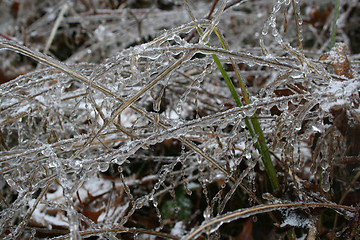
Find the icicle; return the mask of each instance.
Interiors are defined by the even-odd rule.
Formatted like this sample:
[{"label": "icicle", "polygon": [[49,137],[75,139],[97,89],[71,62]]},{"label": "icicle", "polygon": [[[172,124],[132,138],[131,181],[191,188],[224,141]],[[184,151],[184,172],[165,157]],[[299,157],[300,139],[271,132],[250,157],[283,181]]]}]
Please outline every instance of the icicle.
[{"label": "icicle", "polygon": [[324,170],[323,168],[322,174],[322,178],[321,185],[324,192],[329,192],[330,190],[330,175],[328,170],[326,169]]},{"label": "icicle", "polygon": [[160,210],[158,207],[158,202],[157,204],[156,200],[153,200],[153,205],[155,208],[156,212],[159,222],[160,225],[159,230],[160,231],[162,230],[164,226],[164,222],[163,222]]}]

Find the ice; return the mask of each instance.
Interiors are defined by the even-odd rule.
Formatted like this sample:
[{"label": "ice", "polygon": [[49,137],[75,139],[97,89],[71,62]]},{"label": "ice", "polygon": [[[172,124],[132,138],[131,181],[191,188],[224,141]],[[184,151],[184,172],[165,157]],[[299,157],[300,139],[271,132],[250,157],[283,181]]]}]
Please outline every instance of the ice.
[{"label": "ice", "polygon": [[226,1],[224,0],[222,0],[221,6],[219,8],[216,14],[215,13],[215,17],[212,21],[210,26],[204,33],[201,37],[200,39],[201,43],[209,43],[209,39],[211,34],[218,23],[219,19],[219,18],[223,12],[226,6]]},{"label": "ice", "polygon": [[324,171],[323,169],[322,176],[321,174],[322,178],[321,186],[324,192],[329,192],[331,187],[330,180],[330,175],[328,170],[326,168]]},{"label": "ice", "polygon": [[183,222],[181,221],[177,222],[176,222],[174,227],[172,228],[171,233],[172,235],[180,237],[184,235],[185,231],[185,226]]},{"label": "ice", "polygon": [[310,219],[304,217],[299,215],[295,212],[292,210],[287,210],[283,212],[284,218],[283,223],[281,223],[280,227],[284,227],[289,226],[303,228],[308,228],[311,226],[311,222]]},{"label": "ice", "polygon": [[50,146],[45,146],[45,147],[41,152],[44,156],[49,157],[54,156],[56,155],[53,150],[52,150]]},{"label": "ice", "polygon": [[328,112],[331,107],[337,105],[343,105],[347,103],[355,92],[360,88],[360,84],[358,80],[354,79],[349,79],[351,80],[343,81],[333,81],[327,88],[323,90],[323,92],[334,96],[330,99],[332,99],[332,101],[322,102],[320,106],[324,111]]},{"label": "ice", "polygon": [[276,106],[280,109],[278,110],[284,111],[285,109],[285,112],[288,108],[288,102],[286,101],[282,101]]},{"label": "ice", "polygon": [[11,177],[12,176],[4,175],[5,180],[10,187],[14,189],[18,189],[18,185],[16,183]]},{"label": "ice", "polygon": [[106,26],[102,25],[99,25],[97,29],[94,31],[94,35],[98,41],[102,42],[107,41],[112,38],[115,37],[115,34],[114,34],[108,30]]},{"label": "ice", "polygon": [[316,126],[312,126],[312,130],[315,132],[317,132],[321,133],[323,131]]},{"label": "ice", "polygon": [[272,34],[275,38],[279,36],[279,33],[277,29],[275,28],[272,29]]},{"label": "ice", "polygon": [[265,36],[268,34],[269,26],[267,25],[265,25],[262,31],[262,35]]},{"label": "ice", "polygon": [[[221,0],[207,21],[210,5],[202,1],[191,1],[190,9],[204,34],[199,36],[183,5],[178,3],[169,11],[155,8],[131,9],[124,5],[110,7],[106,1],[94,1],[88,6],[82,2],[71,6],[75,10],[65,14],[56,38],[69,48],[69,57],[63,61],[58,61],[57,41],[52,42],[51,58],[40,53],[52,28],[56,15],[36,22],[36,11],[21,11],[16,20],[24,24],[25,34],[9,25],[5,32],[18,42],[0,39],[0,48],[10,50],[1,52],[3,72],[27,73],[12,81],[0,85],[0,158],[2,198],[1,228],[17,229],[15,235],[25,230],[28,237],[35,234],[28,219],[39,223],[44,230],[51,231],[58,227],[70,228],[72,236],[60,233],[59,238],[78,238],[79,232],[102,238],[114,239],[118,233],[102,233],[130,223],[133,228],[118,231],[157,230],[181,237],[208,224],[202,231],[210,233],[218,229],[220,225],[238,219],[243,212],[254,211],[246,216],[275,211],[279,208],[263,211],[245,207],[256,202],[247,195],[237,202],[237,194],[244,188],[261,196],[263,190],[260,186],[268,186],[264,165],[255,146],[258,136],[250,133],[244,118],[257,116],[278,175],[290,186],[296,185],[290,196],[302,201],[308,200],[311,188],[304,190],[306,182],[319,183],[325,192],[331,192],[333,164],[339,156],[345,156],[346,135],[341,134],[330,111],[335,106],[343,108],[350,123],[356,126],[359,82],[357,78],[347,79],[333,75],[327,62],[317,61],[328,45],[328,39],[321,38],[328,27],[313,26],[306,11],[303,22],[300,10],[306,3],[295,2],[296,23],[290,0],[276,1],[242,1],[235,7],[226,8],[227,2]],[[190,219],[180,222],[174,219],[162,222],[160,212],[165,198],[172,197],[178,210],[175,190],[182,187],[195,203],[201,199]],[[217,55],[236,88],[241,94],[230,57],[245,84],[252,104],[236,107],[229,91],[210,54]],[[282,226],[299,226],[308,219],[288,212]],[[166,77],[161,75],[170,65],[192,49],[194,54],[170,71]],[[116,117],[108,121],[117,108],[137,94],[138,98]],[[155,219],[154,227],[145,226],[135,218],[144,213]],[[311,31],[303,35],[308,44],[302,52],[294,46],[310,26]],[[225,51],[214,34],[215,27],[222,34],[229,49]],[[329,60],[339,63],[346,61],[338,53],[329,51]],[[163,76],[148,91],[138,92],[156,76]],[[349,15],[341,12],[353,9],[350,4],[340,10],[343,22]],[[100,216],[89,216],[86,211],[100,211]],[[283,32],[284,17],[288,22],[287,33]],[[14,51],[36,59],[31,62]],[[210,238],[222,238],[224,233],[220,231],[218,235],[213,234]],[[1,237],[10,239],[15,237],[4,232]],[[50,67],[37,66],[35,71],[35,61]],[[200,216],[206,206],[205,221]],[[319,194],[319,202],[327,200]],[[18,40],[26,41],[26,48]],[[38,199],[39,205],[31,212]],[[43,198],[37,198],[46,189]],[[340,30],[346,39],[346,31]],[[55,179],[48,187],[49,179]],[[229,207],[236,212],[227,212]],[[257,205],[261,209],[269,206]],[[355,60],[354,69],[358,68]]]},{"label": "ice", "polygon": [[100,163],[98,167],[99,171],[103,172],[107,171],[109,167],[109,163],[103,162],[105,163]]},{"label": "ice", "polygon": [[41,224],[44,226],[49,227],[51,230],[52,226],[54,226],[67,228],[68,226],[68,222],[64,215],[64,217],[60,217],[59,215],[55,216],[53,216],[49,215],[44,212],[41,211],[41,206],[38,207],[40,208],[36,208],[32,216],[32,219]]},{"label": "ice", "polygon": [[79,239],[81,238],[78,228],[79,230],[79,223],[77,215],[77,211],[71,206],[70,205],[67,214],[68,212],[68,221],[71,239]]},{"label": "ice", "polygon": [[272,10],[274,15],[276,13],[280,10],[282,2],[283,1],[278,1],[278,3],[274,5]]}]

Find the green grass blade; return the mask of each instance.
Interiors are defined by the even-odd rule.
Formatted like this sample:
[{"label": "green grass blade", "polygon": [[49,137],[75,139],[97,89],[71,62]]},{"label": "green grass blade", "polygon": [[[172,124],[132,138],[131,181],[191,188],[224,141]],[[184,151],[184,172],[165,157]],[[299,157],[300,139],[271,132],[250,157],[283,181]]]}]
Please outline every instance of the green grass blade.
[{"label": "green grass blade", "polygon": [[[245,123],[249,130],[250,134],[254,139],[257,135],[258,141],[255,145],[262,157],[262,160],[266,171],[271,183],[272,188],[275,189],[277,188],[279,184],[274,166],[271,159],[266,143],[265,138],[256,114],[251,117],[251,124],[248,118],[245,118]],[[220,71],[238,107],[241,107],[242,105],[235,88],[227,73],[223,67],[219,59],[216,54],[212,54],[212,58]],[[237,76],[242,92],[244,98],[245,104],[250,104],[250,100],[244,84],[239,74],[236,70],[235,65],[231,58],[230,58]],[[184,0],[185,5],[200,35],[203,35],[203,32],[197,23],[194,16],[193,16],[186,0]],[[221,44],[224,49],[228,49],[226,43],[218,31],[216,27],[214,27],[214,31],[216,34]],[[207,47],[211,44],[206,43]]]},{"label": "green grass blade", "polygon": [[[258,144],[256,144],[256,148],[258,149],[262,156],[262,160],[271,183],[272,189],[276,189],[279,184],[274,166],[271,159],[265,139],[265,138],[256,114],[251,117],[252,129],[250,122],[246,117],[245,122],[249,130],[252,137],[255,137],[256,134],[258,138]],[[236,103],[238,107],[242,106],[241,102],[233,84],[224,68],[223,68],[219,59],[215,54],[211,54],[224,79]],[[244,92],[246,96],[247,92]],[[245,91],[247,90],[244,88]]]},{"label": "green grass blade", "polygon": [[[268,176],[270,180],[272,188],[276,189],[279,184],[274,166],[272,162],[262,129],[259,122],[256,113],[251,118],[252,128],[248,118],[245,118],[246,127],[247,126],[252,137],[256,137],[254,136],[257,135],[258,141],[255,146],[262,155],[262,161],[266,170]],[[215,54],[211,54],[224,79],[238,107],[243,106],[239,98],[234,86],[227,73],[222,66],[220,60]],[[245,103],[246,104],[250,104],[250,100],[247,93],[246,88],[236,67],[234,62],[230,57],[230,60],[234,68],[234,70],[238,79]],[[223,38],[215,27],[215,32],[217,36],[220,41],[223,48],[228,50],[228,48]]]}]

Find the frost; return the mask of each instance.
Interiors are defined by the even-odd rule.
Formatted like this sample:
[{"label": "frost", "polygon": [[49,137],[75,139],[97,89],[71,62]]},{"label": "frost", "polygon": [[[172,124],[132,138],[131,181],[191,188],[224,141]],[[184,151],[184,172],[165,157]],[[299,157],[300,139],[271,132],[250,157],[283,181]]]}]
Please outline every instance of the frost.
[{"label": "frost", "polygon": [[99,25],[99,27],[94,31],[94,35],[98,41],[102,42],[108,39],[110,39],[116,36],[114,35],[116,34],[114,34],[110,32],[105,28],[107,27],[103,25]]},{"label": "frost", "polygon": [[66,217],[64,216],[52,216],[47,214],[43,212],[38,208],[33,212],[32,219],[37,223],[51,228],[52,226],[61,227],[68,227],[68,223]]},{"label": "frost", "polygon": [[175,236],[179,236],[180,237],[184,235],[185,227],[183,223],[184,222],[177,222],[171,231],[171,234]]},{"label": "frost", "polygon": [[314,132],[318,132],[321,133],[322,131],[322,130],[315,126],[312,126],[312,128]]},{"label": "frost", "polygon": [[306,228],[310,228],[311,224],[311,222],[309,219],[302,216],[291,210],[284,212],[283,214],[285,219],[283,221],[280,226],[281,227],[291,226],[295,227]]},{"label": "frost", "polygon": [[358,79],[349,79],[351,80],[343,81],[334,81],[330,83],[328,87],[321,92],[329,94],[330,96],[331,101],[324,102],[321,104],[321,108],[325,111],[329,111],[330,108],[337,105],[342,105],[349,104],[353,95],[357,93],[357,92],[360,87],[360,83]]}]

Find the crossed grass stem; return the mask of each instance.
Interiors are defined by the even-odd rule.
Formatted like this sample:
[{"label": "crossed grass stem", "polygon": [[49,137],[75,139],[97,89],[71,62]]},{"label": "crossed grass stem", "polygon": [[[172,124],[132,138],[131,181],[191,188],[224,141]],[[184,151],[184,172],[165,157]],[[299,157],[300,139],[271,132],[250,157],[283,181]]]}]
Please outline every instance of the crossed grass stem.
[{"label": "crossed grass stem", "polygon": [[[149,85],[146,86],[127,101],[124,100],[119,96],[104,87],[92,82],[84,75],[73,70],[65,64],[41,53],[36,51],[31,50],[26,47],[19,44],[13,41],[5,40],[0,40],[0,48],[10,49],[11,50],[32,58],[41,63],[55,68],[73,77],[81,82],[86,84],[102,92],[107,95],[112,97],[123,103],[117,111],[121,110],[122,112],[127,106],[149,119],[150,121],[155,122],[155,119],[150,115],[144,111],[138,108],[135,105],[131,104],[146,91],[151,88]],[[184,137],[177,138],[182,142],[188,147],[195,152],[204,158],[217,168],[223,173],[227,176],[230,176],[230,179],[235,182],[236,180],[230,173],[218,164],[216,160],[205,154],[205,153],[189,140]],[[165,75],[172,71],[179,65],[181,61],[178,61],[171,66],[165,70],[149,83],[152,86],[157,82]],[[85,143],[85,145],[76,152],[74,159],[79,155],[81,151],[85,149],[99,134],[105,127],[103,127],[97,132],[95,136]],[[242,184],[240,184],[240,187],[253,198],[256,202],[260,204],[261,202],[255,195]],[[159,121],[157,124],[164,129],[167,130],[169,127]],[[193,55],[196,51],[194,49],[189,52],[192,54],[186,54],[186,59]],[[182,57],[182,61],[186,60]],[[107,125],[111,122],[109,121]],[[128,132],[123,132],[126,134]]]},{"label": "crossed grass stem", "polygon": [[[128,107],[132,107],[135,111],[144,115],[151,121],[156,121],[151,116],[132,105],[135,101],[164,77],[178,66],[184,61],[193,55],[198,50],[194,49],[166,69],[156,77],[148,84],[126,101],[115,95],[109,90],[99,85],[95,84],[83,75],[74,71],[64,64],[53,59],[43,54],[32,51],[29,49],[14,42],[8,41],[1,41],[0,46],[2,48],[7,48],[26,55],[44,64],[54,67],[67,74],[100,91],[117,99],[122,103],[113,116],[97,131],[95,135],[80,148],[73,156],[74,160],[80,153],[96,139],[99,135],[122,111]],[[248,119],[244,119],[253,138],[257,134],[261,133],[258,137],[261,147],[255,144],[259,151],[263,153],[262,156],[268,155],[268,159],[271,161],[266,145],[264,146],[264,138],[262,134],[261,128],[256,126],[258,123],[256,116],[252,116],[251,121],[255,130],[255,135],[254,133]],[[184,144],[204,158],[226,175],[229,177],[230,173],[220,166],[215,160],[208,156],[201,150],[185,138],[179,136],[179,140],[183,142]],[[224,77],[233,96],[238,106],[240,107],[241,103],[238,97],[234,93],[236,92],[228,76],[222,66],[219,59],[215,54],[211,54],[214,60]],[[242,183],[240,187],[250,195],[256,202],[260,203],[260,202],[253,193],[248,190]],[[274,190],[277,186],[278,182],[271,179],[271,183]],[[132,138],[134,138],[134,136],[130,134],[123,129],[119,129]],[[159,121],[159,125],[166,130],[168,128]],[[264,162],[266,169],[269,169],[269,164]],[[230,177],[231,180],[235,182],[236,178]],[[250,103],[246,97],[248,103]]]}]

